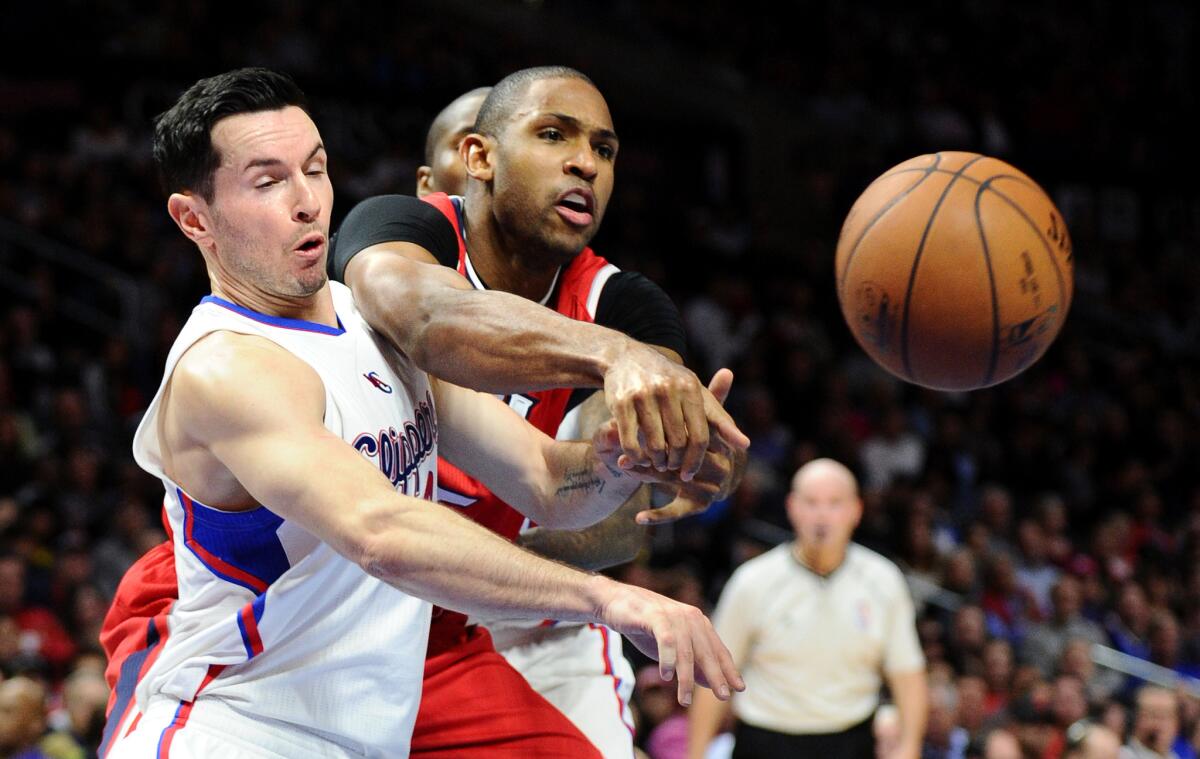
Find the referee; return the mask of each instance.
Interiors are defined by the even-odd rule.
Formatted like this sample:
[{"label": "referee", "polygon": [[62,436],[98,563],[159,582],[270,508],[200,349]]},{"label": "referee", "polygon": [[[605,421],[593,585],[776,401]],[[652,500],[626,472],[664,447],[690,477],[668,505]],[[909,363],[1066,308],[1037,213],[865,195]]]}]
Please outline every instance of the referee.
[{"label": "referee", "polygon": [[[794,476],[786,510],[798,538],[745,563],[729,579],[712,620],[746,681],[746,691],[735,695],[731,705],[736,719],[734,759],[813,757],[817,759],[875,759],[871,725],[885,678],[899,712],[901,731],[899,744],[887,759],[917,759],[920,755],[928,708],[925,665],[916,635],[913,604],[902,575],[894,563],[849,540],[863,513],[856,480],[844,465],[829,459],[817,459],[803,466]],[[699,690],[689,718],[689,759],[703,759],[707,747],[726,717],[726,704]]]}]

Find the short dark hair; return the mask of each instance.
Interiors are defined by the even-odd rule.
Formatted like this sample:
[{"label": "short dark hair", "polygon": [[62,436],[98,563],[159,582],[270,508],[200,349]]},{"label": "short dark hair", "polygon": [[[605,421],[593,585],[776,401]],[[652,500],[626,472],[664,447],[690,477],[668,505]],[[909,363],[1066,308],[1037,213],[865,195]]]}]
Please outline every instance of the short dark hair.
[{"label": "short dark hair", "polygon": [[226,117],[239,114],[282,109],[288,106],[296,106],[308,111],[306,96],[288,75],[263,68],[252,67],[239,69],[200,80],[187,89],[169,109],[154,119],[153,156],[164,191],[170,193],[185,190],[194,192],[210,203],[214,194],[213,174],[222,159],[212,144],[211,131],[215,123]]},{"label": "short dark hair", "polygon": [[577,70],[566,66],[543,66],[519,70],[505,77],[497,83],[482,104],[474,126],[474,132],[496,138],[504,125],[509,120],[515,107],[531,83],[547,79],[576,79],[581,80],[595,87],[591,79]]}]

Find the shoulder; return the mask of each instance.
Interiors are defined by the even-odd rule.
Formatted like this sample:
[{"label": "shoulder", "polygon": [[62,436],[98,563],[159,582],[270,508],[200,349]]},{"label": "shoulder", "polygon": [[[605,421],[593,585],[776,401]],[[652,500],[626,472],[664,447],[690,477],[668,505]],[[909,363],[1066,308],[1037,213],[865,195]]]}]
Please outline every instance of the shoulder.
[{"label": "shoulder", "polygon": [[[432,202],[404,195],[380,195],[363,200],[352,208],[340,226],[333,240],[329,261],[331,277],[336,280],[343,280],[347,262],[364,249],[383,243],[392,242],[411,243],[422,247],[443,264],[455,265],[458,257],[458,234],[452,222],[453,210],[443,210]],[[442,198],[448,206],[449,198],[442,194]]]},{"label": "shoulder", "polygon": [[731,576],[727,586],[734,586],[738,588],[755,587],[761,587],[761,583],[766,580],[788,571],[792,560],[790,556],[791,547],[786,543],[775,547],[756,557],[749,559],[738,567]]},{"label": "shoulder", "polygon": [[851,543],[847,550],[847,560],[855,566],[856,572],[869,578],[871,581],[896,587],[908,587],[903,573],[896,564],[876,551],[856,543]]},{"label": "shoulder", "polygon": [[302,360],[265,337],[228,331],[215,331],[197,340],[178,361],[170,378],[170,399],[175,411],[195,421],[200,429],[216,425],[242,426],[261,416],[302,414],[306,406],[316,403],[315,408],[323,409],[324,399],[323,383],[315,370]]}]

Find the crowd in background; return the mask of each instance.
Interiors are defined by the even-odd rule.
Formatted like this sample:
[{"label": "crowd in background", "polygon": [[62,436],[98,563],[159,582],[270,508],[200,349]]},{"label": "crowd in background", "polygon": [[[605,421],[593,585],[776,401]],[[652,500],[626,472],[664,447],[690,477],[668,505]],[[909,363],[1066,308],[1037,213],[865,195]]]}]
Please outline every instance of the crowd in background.
[{"label": "crowd in background", "polygon": [[[529,8],[592,25],[706,60],[726,73],[720,85],[790,98],[807,122],[793,165],[795,214],[773,217],[738,173],[744,135],[713,131],[631,106],[599,76],[623,135],[614,201],[595,249],[618,264],[656,278],[681,307],[691,341],[689,362],[701,376],[730,365],[737,377],[729,406],[753,442],[742,488],[704,515],[657,531],[643,556],[619,576],[708,607],[734,567],[787,536],[782,497],[794,469],[817,455],[839,458],[859,473],[866,507],[857,540],[892,557],[911,579],[933,688],[927,757],[961,758],[991,728],[1008,728],[1032,757],[1060,757],[1067,726],[1088,714],[1134,740],[1138,700],[1157,699],[1182,759],[1200,748],[1200,701],[1171,691],[1138,693],[1141,682],[1093,663],[1089,646],[1097,642],[1187,676],[1200,675],[1200,450],[1200,191],[1191,183],[1196,9],[1161,0],[1133,8],[1090,2],[1086,25],[1075,7],[998,3],[941,4],[925,18],[878,3],[814,3],[799,44],[784,26],[744,17],[744,7],[710,1],[685,14],[670,2],[600,4],[578,0]],[[105,699],[97,631],[123,569],[162,537],[161,486],[131,461],[130,437],[160,378],[166,350],[207,285],[200,258],[169,222],[148,155],[150,118],[196,77],[253,62],[288,70],[307,89],[329,150],[339,220],[356,200],[380,192],[411,192],[428,121],[454,95],[546,58],[502,33],[426,9],[371,2],[352,15],[333,7],[271,2],[247,9],[233,31],[226,15],[204,4],[116,2],[103,14],[55,18],[63,33],[37,74],[0,74],[0,548],[0,708],[0,753],[9,752],[51,727],[61,756],[80,756],[97,741]],[[972,149],[1012,160],[1044,183],[1067,217],[1075,241],[1075,302],[1060,339],[1038,366],[999,388],[967,394],[929,392],[886,376],[857,349],[840,316],[833,285],[833,246],[842,215],[871,177],[904,158],[933,149]],[[677,756],[671,741],[652,742],[654,727],[680,718],[650,674],[638,680],[639,742],[657,759]],[[107,269],[84,272],[31,249],[70,248]],[[46,22],[47,9],[20,7],[5,31]],[[560,61],[590,71],[583,53]]]}]

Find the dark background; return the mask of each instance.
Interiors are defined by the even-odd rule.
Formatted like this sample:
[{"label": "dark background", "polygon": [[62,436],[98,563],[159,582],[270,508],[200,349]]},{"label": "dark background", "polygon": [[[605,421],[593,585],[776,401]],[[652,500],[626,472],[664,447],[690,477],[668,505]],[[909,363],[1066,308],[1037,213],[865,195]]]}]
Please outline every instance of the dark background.
[{"label": "dark background", "polygon": [[[252,63],[288,70],[308,93],[331,156],[336,221],[363,196],[411,189],[429,119],[453,97],[525,66],[561,62],[590,74],[608,98],[622,142],[614,199],[594,248],[620,266],[644,272],[665,287],[685,314],[698,374],[729,364],[738,376],[730,407],[754,441],[746,483],[736,496],[700,518],[659,530],[642,559],[617,574],[697,603],[713,602],[732,567],[786,535],[782,498],[794,468],[819,454],[841,459],[863,477],[867,512],[858,539],[896,559],[909,574],[951,588],[950,602],[984,610],[985,635],[1016,654],[1008,673],[985,673],[981,644],[962,642],[955,611],[923,606],[922,635],[940,693],[959,693],[963,678],[987,675],[987,717],[1029,727],[1022,735],[1032,757],[1050,750],[1061,667],[1022,668],[1027,637],[1054,612],[1048,588],[1062,576],[1080,579],[1085,613],[1117,648],[1184,673],[1200,670],[1200,481],[1195,474],[1200,418],[1196,152],[1196,9],[1187,2],[933,2],[914,9],[883,2],[732,3],[431,1],[393,3],[21,3],[6,7],[0,37],[0,658],[5,674],[36,673],[51,685],[51,713],[63,728],[63,677],[94,680],[96,631],[122,570],[157,539],[161,486],[135,468],[128,450],[132,431],[158,384],[166,349],[207,285],[200,259],[170,223],[148,159],[150,120],[196,78]],[[1075,301],[1062,335],[1040,363],[1003,387],[967,394],[940,394],[893,381],[866,360],[841,320],[833,287],[833,248],[844,213],[873,177],[914,154],[957,149],[983,152],[1014,163],[1043,184],[1065,215],[1075,242]],[[1101,689],[1084,674],[1092,711],[1127,702],[1136,680]],[[982,723],[962,698],[948,723],[977,734]],[[1184,705],[1184,731],[1190,738],[1198,709]]]}]

